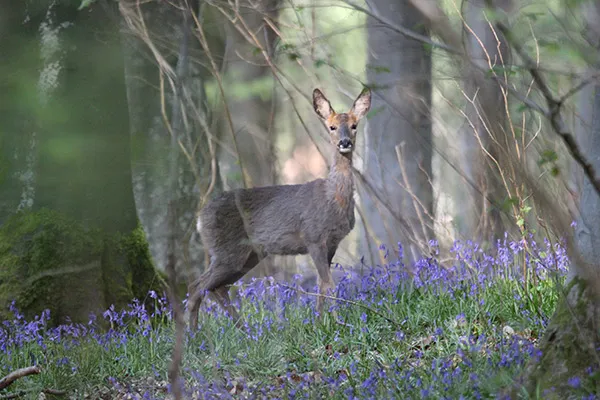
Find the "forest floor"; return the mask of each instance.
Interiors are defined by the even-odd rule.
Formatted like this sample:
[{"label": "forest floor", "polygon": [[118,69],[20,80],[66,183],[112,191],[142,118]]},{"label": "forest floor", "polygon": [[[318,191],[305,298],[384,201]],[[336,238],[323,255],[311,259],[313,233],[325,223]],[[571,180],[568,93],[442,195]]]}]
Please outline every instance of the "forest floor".
[{"label": "forest floor", "polygon": [[[237,287],[236,303],[243,315],[243,326],[238,329],[219,307],[209,301],[202,307],[199,330],[194,333],[187,331],[182,372],[187,398],[333,398],[465,399],[498,398],[503,389],[519,384],[520,374],[531,359],[540,356],[536,346],[555,307],[567,271],[568,261],[563,249],[557,245],[505,241],[498,244],[492,253],[484,253],[476,245],[456,243],[452,251],[455,260],[441,267],[435,258],[424,259],[413,266],[410,275],[400,262],[391,260],[386,265],[346,273],[336,287],[335,300],[329,300],[328,306],[344,324],[338,323],[329,311],[320,316],[315,313],[315,297],[299,290],[298,282],[280,283],[264,278]],[[42,373],[21,378],[0,392],[0,399],[13,398],[126,399],[149,399],[170,398],[167,371],[173,346],[174,330],[169,306],[164,297],[150,292],[146,305],[135,300],[126,311],[107,310],[103,315],[93,316],[87,324],[67,324],[53,328],[47,326],[48,314],[43,314],[28,322],[13,305],[14,319],[3,321],[0,326],[0,378],[20,368],[38,365]],[[585,377],[572,377],[573,394],[579,398],[588,394]],[[64,391],[63,396],[53,396],[49,389]]]}]

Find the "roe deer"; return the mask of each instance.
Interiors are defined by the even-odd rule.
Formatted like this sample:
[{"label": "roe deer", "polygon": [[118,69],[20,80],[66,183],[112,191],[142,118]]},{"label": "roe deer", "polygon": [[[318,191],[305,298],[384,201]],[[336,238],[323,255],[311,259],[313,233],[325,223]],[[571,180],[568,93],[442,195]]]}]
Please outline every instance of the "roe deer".
[{"label": "roe deer", "polygon": [[[211,264],[201,276],[189,285],[188,309],[190,313],[190,328],[197,329],[199,307],[205,294],[212,291],[222,307],[236,320],[237,314],[229,299],[228,288],[258,264],[263,256],[310,254],[318,271],[320,293],[324,294],[333,287],[330,264],[340,242],[352,229],[355,224],[352,167],[352,155],[358,121],[368,112],[371,102],[370,89],[364,89],[355,101],[351,110],[347,113],[337,114],[319,89],[313,91],[313,109],[325,121],[329,131],[333,158],[328,177],[303,184],[270,186],[228,191],[213,199],[202,209],[198,222],[198,228]],[[322,313],[323,301],[319,295],[316,308]]]}]

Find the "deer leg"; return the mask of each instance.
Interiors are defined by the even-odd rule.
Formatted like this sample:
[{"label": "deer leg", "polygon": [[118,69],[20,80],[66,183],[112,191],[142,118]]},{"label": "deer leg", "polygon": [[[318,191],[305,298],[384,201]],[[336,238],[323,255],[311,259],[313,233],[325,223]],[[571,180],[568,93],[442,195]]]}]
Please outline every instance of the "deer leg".
[{"label": "deer leg", "polygon": [[[309,252],[316,266],[319,278],[318,285],[319,283],[319,293],[322,295],[326,295],[329,289],[333,289],[333,280],[331,274],[329,260],[329,253],[327,247],[324,245],[314,245],[309,247]],[[319,296],[317,299],[317,311],[322,315],[323,307],[323,296]]]},{"label": "deer leg", "polygon": [[229,315],[236,323],[240,319],[237,311],[233,305],[230,298],[229,293],[229,286],[223,286],[214,290],[215,297],[223,309],[227,311]]},{"label": "deer leg", "polygon": [[[234,283],[245,275],[249,271],[257,265],[260,260],[258,256],[255,252],[250,252],[241,268],[239,267],[233,270],[229,269],[227,264],[213,260],[208,270],[189,286],[190,297],[188,301],[188,307],[190,311],[190,329],[197,329],[199,309],[206,292],[213,292],[219,304],[235,319],[237,319],[237,313],[231,303],[228,292],[228,286]],[[237,252],[240,253],[245,250],[239,249]],[[233,253],[237,249],[232,249]]]},{"label": "deer leg", "polygon": [[196,329],[198,324],[198,317],[199,309],[203,300],[205,295],[205,291],[202,283],[206,281],[210,275],[210,269],[202,274],[199,278],[195,280],[188,286],[188,290],[189,296],[187,306],[189,313],[189,323],[190,329]]}]

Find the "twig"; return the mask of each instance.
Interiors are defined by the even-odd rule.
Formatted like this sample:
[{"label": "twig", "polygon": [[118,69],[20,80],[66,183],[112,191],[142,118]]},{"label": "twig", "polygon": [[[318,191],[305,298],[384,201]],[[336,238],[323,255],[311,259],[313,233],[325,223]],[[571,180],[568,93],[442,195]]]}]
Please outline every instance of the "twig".
[{"label": "twig", "polygon": [[233,120],[227,100],[221,74],[210,49],[204,30],[203,25],[195,14],[192,14],[198,35],[197,36],[199,42],[209,60],[211,68],[210,72],[213,74],[218,85],[219,90],[228,126],[231,134],[234,147],[238,160],[237,159],[242,175],[242,183],[245,188],[249,187],[249,177],[246,170],[244,168],[242,158],[239,149]]},{"label": "twig", "polygon": [[[582,168],[586,176],[590,181],[598,195],[600,195],[600,179],[597,177],[595,168],[592,164],[584,155],[576,141],[575,137],[567,128],[562,116],[561,109],[563,104],[561,99],[556,99],[552,93],[544,77],[537,67],[535,62],[529,56],[518,41],[514,40],[509,29],[502,23],[498,21],[497,26],[510,43],[511,45],[524,62],[526,68],[536,83],[548,105],[548,109],[543,114],[550,122],[556,134],[560,136],[572,157]],[[577,86],[580,90],[583,85]],[[570,92],[569,95],[574,94]]]},{"label": "twig", "polygon": [[[38,391],[40,389],[33,389],[29,390],[22,390],[4,395],[0,395],[0,400],[14,399],[25,396],[30,393]],[[55,396],[64,396],[68,393],[63,390],[53,389],[49,388],[41,389],[41,393],[48,394]]]},{"label": "twig", "polygon": [[176,262],[175,253],[175,234],[174,230],[176,222],[174,202],[172,199],[168,208],[168,223],[170,227],[168,242],[166,270],[168,274],[168,296],[171,304],[176,331],[176,337],[168,373],[175,400],[182,400],[182,388],[179,379],[179,371],[182,360],[183,353],[184,333],[184,327],[183,312],[181,309],[181,304],[178,298],[176,288],[177,279],[175,266]]},{"label": "twig", "polygon": [[57,396],[64,396],[68,393],[64,390],[62,390],[47,388],[46,388],[42,390],[43,393],[52,395]]},{"label": "twig", "polygon": [[283,283],[279,283],[280,286],[308,295],[341,302],[363,308],[379,316],[398,328],[404,324],[398,322],[390,317],[389,317],[366,305],[358,302],[341,298],[334,296],[318,293],[305,291],[305,290],[298,287],[294,287]]},{"label": "twig", "polygon": [[22,368],[17,370],[10,373],[0,380],[0,390],[4,389],[16,381],[16,380],[29,375],[39,374],[41,372],[41,368],[38,366],[29,366],[31,367]]},{"label": "twig", "polygon": [[448,51],[450,53],[461,53],[460,49],[454,47],[446,43],[434,41],[428,37],[415,32],[412,30],[391,21],[381,14],[376,10],[372,11],[348,0],[342,0],[343,3],[347,4],[351,8],[361,12],[383,24],[391,30],[423,43]]}]

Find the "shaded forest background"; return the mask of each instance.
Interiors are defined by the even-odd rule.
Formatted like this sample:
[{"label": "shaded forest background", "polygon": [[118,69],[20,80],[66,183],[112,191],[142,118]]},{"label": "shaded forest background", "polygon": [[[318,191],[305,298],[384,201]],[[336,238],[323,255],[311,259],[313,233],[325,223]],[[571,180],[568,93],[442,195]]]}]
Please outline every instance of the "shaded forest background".
[{"label": "shaded forest background", "polygon": [[[574,342],[580,352],[598,348],[594,320],[599,292],[600,207],[598,169],[600,165],[600,97],[598,93],[598,47],[600,36],[600,1],[443,0],[294,1],[274,0],[240,1],[20,1],[0,0],[0,301],[5,305],[14,299],[30,315],[50,307],[54,321],[85,320],[90,312],[121,305],[162,286],[169,253],[173,255],[179,282],[187,282],[202,271],[205,256],[196,228],[196,215],[207,200],[226,189],[303,182],[326,175],[330,152],[324,128],[313,114],[309,94],[319,86],[338,110],[346,109],[365,85],[374,91],[371,111],[359,132],[355,168],[357,227],[343,242],[333,261],[353,269],[380,263],[387,250],[404,259],[407,265],[431,255],[431,245],[439,242],[442,264],[455,240],[472,240],[487,249],[506,236],[516,240],[532,237],[566,242],[572,262],[572,284],[565,292],[565,304],[577,310],[570,321],[559,319],[550,327],[547,346]],[[300,272],[308,281],[315,276],[308,257],[266,259],[252,275],[287,279]],[[568,363],[565,353],[550,355]],[[590,336],[572,329],[589,329]]]}]

